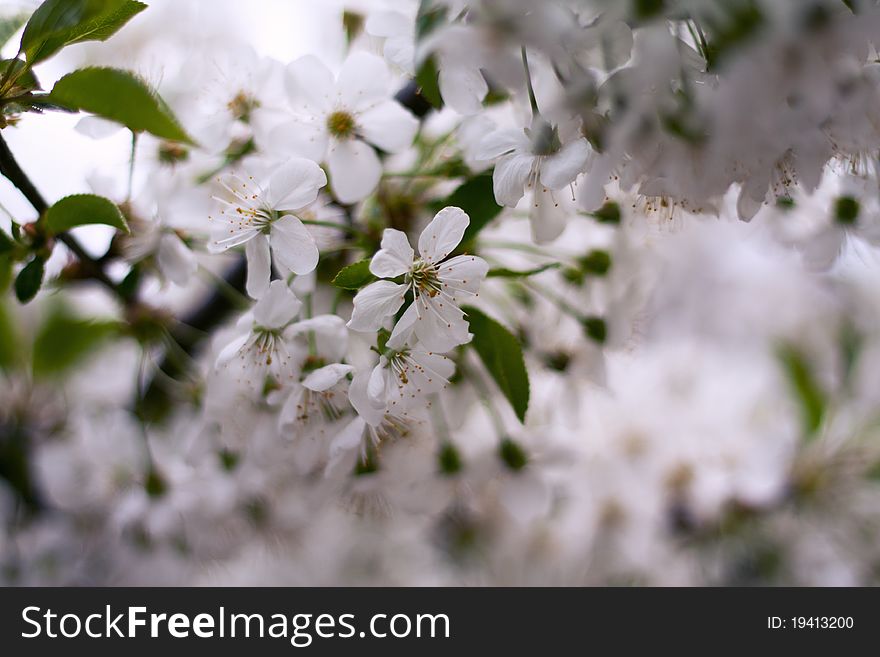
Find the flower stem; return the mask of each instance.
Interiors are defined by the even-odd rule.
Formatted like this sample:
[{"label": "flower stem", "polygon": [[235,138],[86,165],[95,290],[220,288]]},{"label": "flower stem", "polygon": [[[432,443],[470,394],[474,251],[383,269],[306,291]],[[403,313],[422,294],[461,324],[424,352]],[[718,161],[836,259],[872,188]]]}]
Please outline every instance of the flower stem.
[{"label": "flower stem", "polygon": [[530,73],[530,68],[526,49],[524,45],[521,49],[522,60],[525,71],[528,94],[533,116],[539,115],[539,112],[536,98]]}]

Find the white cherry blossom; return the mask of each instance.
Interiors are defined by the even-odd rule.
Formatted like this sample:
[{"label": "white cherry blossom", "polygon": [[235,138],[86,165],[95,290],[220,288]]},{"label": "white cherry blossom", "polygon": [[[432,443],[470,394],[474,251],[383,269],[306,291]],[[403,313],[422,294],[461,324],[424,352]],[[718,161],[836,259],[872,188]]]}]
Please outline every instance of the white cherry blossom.
[{"label": "white cherry blossom", "polygon": [[270,284],[267,292],[255,305],[252,311],[242,316],[236,325],[236,335],[221,351],[216,361],[216,367],[234,368],[241,384],[256,391],[261,390],[268,378],[281,385],[295,377],[297,368],[285,330],[299,313],[302,304],[283,281],[277,280]]},{"label": "white cherry blossom", "polygon": [[215,224],[208,250],[216,253],[244,244],[248,262],[247,292],[254,298],[259,298],[268,290],[273,260],[277,268],[283,272],[302,274],[310,273],[317,264],[319,255],[315,240],[297,216],[297,211],[306,208],[316,200],[320,188],[327,184],[326,175],[316,163],[302,158],[292,158],[274,170],[264,183],[257,182],[252,175],[245,178],[233,175],[219,182],[230,197],[215,197],[223,206],[219,215],[211,217]]},{"label": "white cherry blossom", "polygon": [[539,117],[532,124],[531,129],[500,129],[486,136],[478,147],[477,158],[484,160],[497,160],[493,174],[493,187],[496,200],[501,206],[516,207],[526,191],[531,192],[529,212],[533,236],[536,242],[548,242],[559,236],[565,227],[566,213],[560,206],[558,193],[573,183],[577,176],[585,170],[590,159],[591,149],[586,139],[577,136],[562,144],[558,129]]},{"label": "white cherry blossom", "polygon": [[418,128],[418,120],[392,98],[390,74],[384,60],[374,55],[363,52],[354,52],[347,58],[336,77],[317,57],[309,55],[292,62],[287,69],[286,86],[295,117],[271,131],[266,148],[299,154],[319,162],[327,162],[335,196],[342,203],[351,203],[362,200],[374,190],[381,176],[382,166],[375,148],[395,154],[410,146]]},{"label": "white cherry blossom", "polygon": [[381,248],[371,260],[370,271],[376,276],[385,279],[403,277],[403,283],[382,280],[372,283],[360,291],[354,299],[354,309],[348,327],[357,331],[377,331],[388,317],[397,313],[404,303],[408,292],[412,293],[413,301],[398,321],[387,343],[390,348],[397,349],[411,342],[413,336],[427,349],[442,353],[469,341],[468,324],[459,304],[476,294],[488,271],[488,264],[481,258],[466,254],[448,258],[460,242],[469,223],[469,216],[460,208],[448,207],[440,210],[419,236],[417,257],[404,233],[394,229],[384,230]]}]

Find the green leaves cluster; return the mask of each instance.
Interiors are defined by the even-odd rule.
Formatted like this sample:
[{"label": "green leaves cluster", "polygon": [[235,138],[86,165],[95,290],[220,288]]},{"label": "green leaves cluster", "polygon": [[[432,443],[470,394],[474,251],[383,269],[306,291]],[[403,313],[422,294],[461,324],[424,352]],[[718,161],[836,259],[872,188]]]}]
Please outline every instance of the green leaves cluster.
[{"label": "green leaves cluster", "polygon": [[[48,93],[43,92],[31,67],[47,60],[67,46],[88,41],[105,41],[146,8],[146,4],[133,0],[46,0],[32,14],[25,25],[16,58],[0,61],[0,128],[5,127],[9,117],[24,111],[62,110],[74,112],[85,111],[125,126],[135,134],[145,132],[167,141],[191,144],[192,140],[164,101],[146,82],[132,72],[104,67],[92,67],[74,71],[61,78]],[[13,262],[25,262],[14,281],[15,296],[23,303],[32,299],[40,289],[44,276],[44,264],[49,256],[56,237],[75,227],[87,224],[104,224],[121,231],[128,231],[127,222],[119,207],[111,200],[90,194],[78,194],[61,199],[46,210],[38,221],[21,231],[14,222],[12,236],[0,235],[0,282],[11,275]],[[0,39],[5,41],[25,21],[18,19],[0,24]]]},{"label": "green leaves cluster", "polygon": [[27,22],[21,40],[18,53],[14,59],[0,62],[0,101],[4,115],[22,111],[40,111],[47,109],[89,112],[125,126],[134,132],[147,132],[163,139],[187,143],[192,141],[163,100],[138,76],[130,72],[111,68],[97,67],[75,71],[63,77],[48,94],[39,94],[40,86],[32,71],[33,66],[48,59],[67,46],[87,41],[106,41],[133,17],[145,9],[147,4],[133,0],[47,0],[40,5]]}]

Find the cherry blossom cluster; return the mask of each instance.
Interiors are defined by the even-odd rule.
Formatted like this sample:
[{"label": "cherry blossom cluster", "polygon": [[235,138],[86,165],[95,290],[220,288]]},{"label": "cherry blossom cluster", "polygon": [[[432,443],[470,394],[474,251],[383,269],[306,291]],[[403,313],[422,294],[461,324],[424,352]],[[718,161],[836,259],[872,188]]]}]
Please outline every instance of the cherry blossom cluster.
[{"label": "cherry blossom cluster", "polygon": [[[596,585],[877,584],[880,537],[880,388],[875,377],[880,361],[880,5],[868,0],[366,0],[355,2],[247,3],[259,26],[248,40],[240,2],[157,0],[107,41],[74,44],[41,69],[26,92],[0,81],[0,137],[50,201],[40,210],[5,162],[0,199],[0,325],[0,582],[16,584]],[[139,128],[86,104],[58,115],[52,76],[99,67],[132,69],[181,132]],[[46,125],[71,139],[56,158],[74,161],[85,188],[117,210],[101,225],[46,229],[70,181],[32,155]],[[21,292],[34,262],[43,269],[32,300]]]}]

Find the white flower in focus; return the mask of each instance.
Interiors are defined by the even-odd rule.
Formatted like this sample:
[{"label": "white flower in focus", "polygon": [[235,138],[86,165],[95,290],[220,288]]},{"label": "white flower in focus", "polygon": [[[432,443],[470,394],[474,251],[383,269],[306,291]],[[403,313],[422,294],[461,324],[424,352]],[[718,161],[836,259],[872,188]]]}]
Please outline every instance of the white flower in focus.
[{"label": "white flower in focus", "polygon": [[272,254],[279,269],[297,274],[307,274],[316,268],[319,256],[315,240],[297,216],[297,211],[316,201],[319,189],[328,182],[323,170],[314,162],[301,158],[294,158],[274,170],[264,187],[251,177],[246,180],[234,175],[221,183],[232,199],[215,198],[225,206],[217,220],[209,246],[210,251],[216,253],[244,244],[248,263],[247,292],[251,297],[260,298],[268,289],[271,276]]},{"label": "white flower in focus", "polygon": [[418,128],[418,120],[391,97],[389,71],[382,58],[363,52],[354,52],[346,59],[335,79],[328,68],[314,56],[306,56],[291,63],[287,70],[287,89],[297,117],[271,131],[268,148],[294,152],[319,162],[327,161],[332,180],[334,194],[342,203],[352,203],[363,199],[374,190],[381,177],[382,166],[374,147],[390,153],[400,152],[410,146]]},{"label": "white flower in focus", "polygon": [[292,356],[285,330],[300,311],[301,303],[283,281],[277,280],[271,283],[267,292],[255,305],[252,311],[242,316],[236,326],[238,335],[223,348],[216,361],[216,367],[236,367],[240,382],[255,391],[261,391],[268,377],[281,386],[296,376],[296,364]]},{"label": "white flower in focus", "polygon": [[399,349],[389,349],[381,356],[370,377],[367,392],[370,401],[377,405],[390,407],[397,412],[402,412],[411,405],[424,401],[428,395],[438,392],[446,387],[455,369],[453,362],[445,356],[428,351],[418,343],[415,347],[404,346]]},{"label": "white flower in focus", "polygon": [[572,184],[579,174],[587,168],[591,153],[590,145],[584,137],[576,137],[563,145],[556,127],[538,118],[530,129],[502,129],[486,136],[480,145],[477,157],[483,160],[497,160],[493,175],[493,185],[496,201],[501,205],[515,207],[527,190],[533,193],[529,213],[533,236],[536,242],[548,242],[558,237],[565,228],[567,213],[560,205],[555,193]]},{"label": "white flower in focus", "polygon": [[353,314],[347,326],[356,331],[377,331],[388,317],[398,312],[405,300],[407,292],[412,291],[414,301],[401,316],[387,343],[388,348],[397,350],[410,343],[414,335],[428,351],[445,352],[471,339],[463,311],[458,307],[462,295],[475,296],[488,271],[488,265],[481,257],[462,255],[446,260],[460,242],[469,223],[469,216],[459,208],[447,206],[437,214],[421,233],[418,244],[419,254],[417,258],[404,232],[393,229],[385,229],[380,249],[371,260],[370,271],[379,278],[405,277],[401,285],[388,280],[380,280],[365,287],[355,296]]}]

